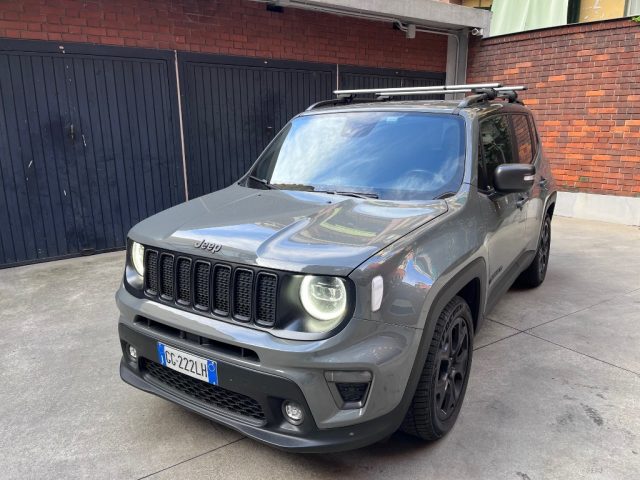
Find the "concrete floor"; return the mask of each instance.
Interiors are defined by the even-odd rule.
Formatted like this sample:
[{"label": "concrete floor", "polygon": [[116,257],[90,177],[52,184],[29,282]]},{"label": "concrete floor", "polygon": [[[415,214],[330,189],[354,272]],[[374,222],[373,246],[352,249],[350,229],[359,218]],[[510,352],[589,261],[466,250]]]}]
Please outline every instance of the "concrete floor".
[{"label": "concrete floor", "polygon": [[386,443],[344,454],[302,455],[284,453],[262,445],[163,400],[138,391],[121,382],[118,375],[117,311],[113,296],[121,277],[124,255],[120,252],[0,271],[0,376],[0,478],[241,478],[245,479],[330,478],[400,478],[539,479],[592,478],[605,479],[640,478],[640,232],[638,228],[560,218],[554,218],[551,265],[544,285],[535,291],[512,290],[501,301],[476,339],[476,350],[466,400],[454,431],[437,443],[426,445],[398,433]]}]

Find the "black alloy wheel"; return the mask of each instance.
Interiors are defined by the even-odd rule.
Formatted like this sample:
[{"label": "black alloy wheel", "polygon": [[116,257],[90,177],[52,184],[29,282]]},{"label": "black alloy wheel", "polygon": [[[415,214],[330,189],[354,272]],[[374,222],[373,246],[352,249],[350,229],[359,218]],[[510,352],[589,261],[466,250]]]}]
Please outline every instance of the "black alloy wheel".
[{"label": "black alloy wheel", "polygon": [[425,361],[424,352],[418,356],[420,362],[424,361],[416,390],[401,427],[404,432],[428,441],[439,439],[453,428],[462,406],[469,378],[473,351],[473,316],[468,304],[463,298],[456,296],[443,308],[437,319],[431,340],[424,348],[428,348]]},{"label": "black alloy wheel", "polygon": [[455,411],[461,396],[463,387],[469,368],[469,333],[464,318],[457,316],[450,324],[441,341],[437,359],[438,363],[436,384],[434,391],[434,398],[438,418],[442,421],[447,420]]},{"label": "black alloy wheel", "polygon": [[539,247],[539,256],[540,256],[538,264],[539,276],[544,279],[548,265],[550,247],[551,233],[551,229],[550,220],[547,216],[543,224],[540,241]]},{"label": "black alloy wheel", "polygon": [[531,264],[521,273],[516,282],[517,285],[528,288],[535,288],[542,284],[546,276],[550,257],[551,235],[551,217],[548,213],[542,222],[537,250]]}]

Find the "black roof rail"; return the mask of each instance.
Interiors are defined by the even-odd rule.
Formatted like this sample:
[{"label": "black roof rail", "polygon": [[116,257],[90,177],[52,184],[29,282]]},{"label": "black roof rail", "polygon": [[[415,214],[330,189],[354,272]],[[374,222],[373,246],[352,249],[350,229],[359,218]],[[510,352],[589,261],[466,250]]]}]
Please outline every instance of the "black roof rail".
[{"label": "black roof rail", "polygon": [[498,94],[495,89],[479,89],[474,91],[475,94],[466,97],[458,104],[457,108],[464,108],[475,104],[493,100],[497,98]]},{"label": "black roof rail", "polygon": [[474,89],[471,91],[475,94],[464,98],[458,105],[457,108],[459,109],[471,106],[476,104],[490,101],[499,98],[505,99],[510,103],[516,103],[521,105],[525,105],[522,101],[518,99],[517,91],[523,91],[529,89],[525,86],[514,86],[512,87],[504,87],[480,89]]},{"label": "black roof rail", "polygon": [[380,96],[379,97],[363,98],[356,98],[355,95],[339,95],[338,98],[319,101],[309,106],[305,111],[310,111],[312,110],[329,106],[334,106],[355,104],[362,103],[370,103],[383,101],[388,100],[388,97],[384,97]]}]

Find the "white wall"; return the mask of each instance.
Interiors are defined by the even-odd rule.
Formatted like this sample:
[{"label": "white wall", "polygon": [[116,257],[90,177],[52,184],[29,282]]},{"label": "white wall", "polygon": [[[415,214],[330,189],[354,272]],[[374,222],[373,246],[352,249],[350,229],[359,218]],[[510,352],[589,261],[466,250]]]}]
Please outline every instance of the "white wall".
[{"label": "white wall", "polygon": [[558,192],[558,196],[554,213],[556,215],[615,223],[636,226],[640,226],[640,197],[632,197],[616,196],[568,192]]}]

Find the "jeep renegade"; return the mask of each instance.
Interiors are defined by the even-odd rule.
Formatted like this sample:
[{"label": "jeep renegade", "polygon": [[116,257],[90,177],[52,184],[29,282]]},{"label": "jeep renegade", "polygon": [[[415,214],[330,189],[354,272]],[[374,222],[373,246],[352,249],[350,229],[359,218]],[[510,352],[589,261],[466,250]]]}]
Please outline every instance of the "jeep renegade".
[{"label": "jeep renegade", "polygon": [[117,295],[122,352],[120,375],[125,382],[176,403],[269,445],[299,451],[333,451],[361,447],[388,437],[399,428],[424,440],[436,440],[451,430],[460,412],[469,378],[475,335],[488,312],[515,281],[533,288],[543,283],[549,260],[551,221],[557,196],[531,112],[518,101],[516,92],[491,84],[486,90],[466,85],[462,91],[474,93],[463,100],[393,101],[380,89],[377,99],[365,100],[349,94],[313,106],[287,123],[238,183],[156,214],[130,229],[124,278]]}]

